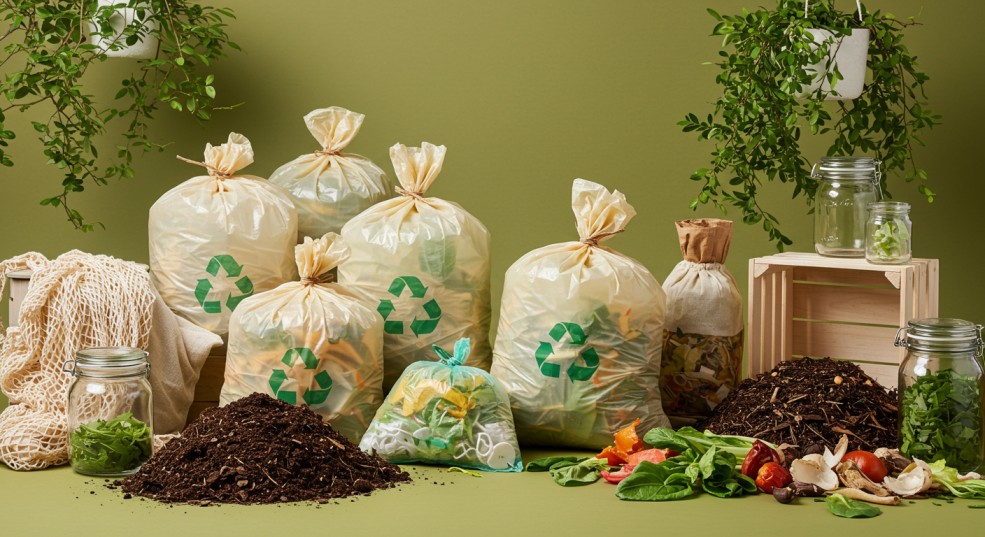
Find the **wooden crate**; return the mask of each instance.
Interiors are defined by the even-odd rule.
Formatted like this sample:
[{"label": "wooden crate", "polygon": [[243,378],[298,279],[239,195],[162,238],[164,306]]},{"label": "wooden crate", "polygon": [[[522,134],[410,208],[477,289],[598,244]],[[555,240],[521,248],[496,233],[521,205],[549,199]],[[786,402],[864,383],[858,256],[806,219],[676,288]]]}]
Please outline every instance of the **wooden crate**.
[{"label": "wooden crate", "polygon": [[186,424],[191,422],[203,411],[207,408],[218,406],[220,393],[224,380],[224,376],[226,356],[226,344],[213,349],[206,360],[195,388],[194,400],[189,409]]},{"label": "wooden crate", "polygon": [[911,319],[938,316],[939,263],[934,259],[914,259],[905,265],[875,265],[860,259],[830,258],[808,253],[784,253],[776,255],[751,259],[749,263],[749,340],[748,373],[750,377],[772,369],[780,361],[806,357],[828,357],[855,362],[871,376],[887,387],[896,387],[898,368],[905,351],[894,346],[896,331]]}]

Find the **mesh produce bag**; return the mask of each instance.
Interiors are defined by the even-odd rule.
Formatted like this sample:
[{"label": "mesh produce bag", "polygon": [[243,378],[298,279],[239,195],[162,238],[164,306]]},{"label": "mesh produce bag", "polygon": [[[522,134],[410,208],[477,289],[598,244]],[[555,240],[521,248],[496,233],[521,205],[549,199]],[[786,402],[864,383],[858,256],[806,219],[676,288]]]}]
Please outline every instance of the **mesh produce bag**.
[{"label": "mesh produce bag", "polygon": [[256,176],[241,175],[237,172],[253,162],[253,151],[249,141],[242,135],[231,132],[227,142],[217,147],[207,144],[204,163],[194,163],[207,168],[209,175],[192,178],[167,192],[151,207],[149,217],[149,252],[152,281],[164,300],[175,312],[198,325],[221,335],[226,334],[230,314],[242,300],[256,292],[266,291],[296,277],[292,247],[296,244],[297,223],[294,205],[281,189]]},{"label": "mesh produce bag", "polygon": [[677,265],[664,282],[667,304],[661,372],[661,389],[664,408],[675,427],[691,425],[709,416],[711,412],[739,382],[743,348],[742,298],[733,277],[724,265],[731,242],[732,221],[717,219],[679,220],[676,225],[684,260]]},{"label": "mesh produce bag", "polygon": [[348,257],[349,249],[337,234],[329,233],[317,241],[308,238],[294,249],[302,281],[287,283],[244,300],[231,317],[224,383],[220,394],[220,404],[224,405],[255,392],[262,392],[292,404],[304,404],[328,420],[336,429],[355,442],[362,436],[383,398],[382,321],[378,314],[340,285],[326,282],[333,268]]},{"label": "mesh produce bag", "polygon": [[670,425],[661,407],[658,379],[665,298],[659,283],[640,262],[598,244],[621,231],[636,213],[622,194],[586,180],[575,179],[571,196],[580,240],[538,248],[519,259],[507,270],[492,370],[510,394],[518,436],[523,444],[579,447],[597,449],[609,444],[615,432],[639,418],[641,430]]},{"label": "mesh produce bag", "polygon": [[380,408],[360,444],[362,450],[376,453],[390,462],[399,463],[419,462],[449,465],[496,471],[521,471],[522,464],[507,393],[494,377],[481,369],[461,365],[469,355],[470,343],[466,337],[455,343],[453,356],[436,345],[433,350],[442,358],[439,362],[424,361],[415,363],[406,368]]},{"label": "mesh produce bag", "polygon": [[342,235],[353,251],[351,257],[339,267],[340,283],[365,293],[384,320],[384,389],[389,389],[407,365],[420,360],[434,360],[431,346],[449,347],[461,337],[469,337],[475,346],[467,364],[488,370],[491,359],[488,337],[490,318],[490,235],[482,224],[457,204],[424,195],[440,171],[446,148],[425,143],[419,148],[408,148],[400,144],[391,147],[390,153],[400,185],[400,197],[378,203],[343,226]]},{"label": "mesh produce bag", "polygon": [[303,118],[309,131],[322,146],[322,150],[300,156],[275,170],[269,179],[271,183],[281,186],[288,192],[297,210],[298,220],[298,243],[303,242],[305,236],[319,237],[328,232],[339,232],[346,222],[372,205],[392,196],[392,188],[383,170],[363,156],[342,152],[359,132],[365,116],[339,107],[330,107],[312,111]]}]

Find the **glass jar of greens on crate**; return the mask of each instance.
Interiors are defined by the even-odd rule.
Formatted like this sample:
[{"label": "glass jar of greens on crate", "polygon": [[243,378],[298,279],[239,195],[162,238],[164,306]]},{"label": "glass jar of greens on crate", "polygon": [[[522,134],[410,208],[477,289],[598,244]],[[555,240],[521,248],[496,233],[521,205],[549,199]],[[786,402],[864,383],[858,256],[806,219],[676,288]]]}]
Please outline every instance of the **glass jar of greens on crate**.
[{"label": "glass jar of greens on crate", "polygon": [[896,346],[907,348],[899,373],[900,421],[900,450],[909,457],[931,462],[945,460],[947,465],[956,468],[961,472],[980,471],[985,463],[985,419],[983,415],[983,396],[985,392],[985,377],[981,360],[983,347],[982,326],[959,319],[931,318],[912,320],[897,333]]},{"label": "glass jar of greens on crate", "polygon": [[888,201],[883,201],[868,204],[869,217],[866,226],[866,245],[865,256],[868,262],[876,264],[901,264],[909,262],[912,257],[912,224],[909,217],[910,205],[904,202]]}]

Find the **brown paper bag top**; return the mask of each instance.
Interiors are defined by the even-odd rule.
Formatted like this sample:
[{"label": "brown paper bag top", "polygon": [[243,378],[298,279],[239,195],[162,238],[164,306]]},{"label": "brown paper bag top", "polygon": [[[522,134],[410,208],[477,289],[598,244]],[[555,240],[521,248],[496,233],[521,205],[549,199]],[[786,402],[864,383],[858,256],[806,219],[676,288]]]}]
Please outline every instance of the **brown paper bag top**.
[{"label": "brown paper bag top", "polygon": [[732,237],[732,221],[721,219],[689,219],[675,222],[684,260],[696,263],[724,263],[727,257]]}]

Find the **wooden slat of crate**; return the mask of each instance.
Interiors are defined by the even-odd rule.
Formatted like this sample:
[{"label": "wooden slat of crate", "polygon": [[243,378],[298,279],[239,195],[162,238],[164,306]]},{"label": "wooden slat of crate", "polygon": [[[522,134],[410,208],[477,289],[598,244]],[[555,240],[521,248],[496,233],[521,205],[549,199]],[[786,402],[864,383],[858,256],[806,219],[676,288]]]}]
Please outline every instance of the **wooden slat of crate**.
[{"label": "wooden slat of crate", "polygon": [[892,346],[896,330],[910,319],[937,316],[939,266],[937,260],[917,259],[906,265],[873,265],[862,259],[825,258],[816,254],[787,253],[749,260],[749,347],[748,374],[752,376],[768,370],[781,361],[800,356],[827,356],[854,361],[872,370],[872,375],[892,386],[896,384],[894,370],[902,359],[903,351]]}]

